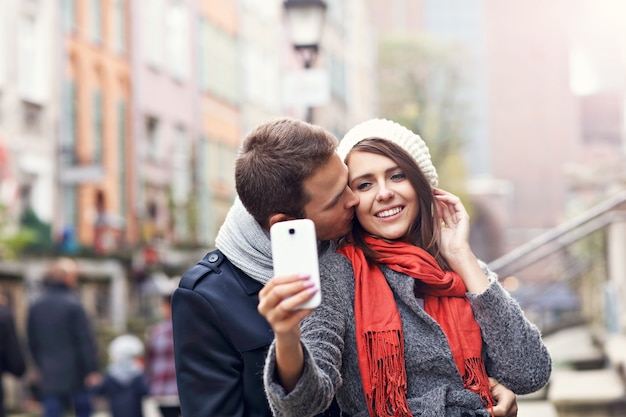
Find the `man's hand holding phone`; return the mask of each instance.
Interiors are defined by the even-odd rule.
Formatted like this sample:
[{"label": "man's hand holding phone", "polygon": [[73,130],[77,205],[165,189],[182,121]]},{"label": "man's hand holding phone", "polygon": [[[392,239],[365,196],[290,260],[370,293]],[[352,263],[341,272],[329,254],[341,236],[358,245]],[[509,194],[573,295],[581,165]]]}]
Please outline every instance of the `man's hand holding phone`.
[{"label": "man's hand holding phone", "polygon": [[295,305],[294,308],[309,309],[319,306],[321,299],[319,275],[319,266],[316,235],[313,221],[309,219],[299,219],[275,223],[270,230],[273,263],[275,276],[291,275],[296,274],[303,279],[308,276],[309,280],[306,284],[318,291],[310,290],[312,296],[305,302]]}]

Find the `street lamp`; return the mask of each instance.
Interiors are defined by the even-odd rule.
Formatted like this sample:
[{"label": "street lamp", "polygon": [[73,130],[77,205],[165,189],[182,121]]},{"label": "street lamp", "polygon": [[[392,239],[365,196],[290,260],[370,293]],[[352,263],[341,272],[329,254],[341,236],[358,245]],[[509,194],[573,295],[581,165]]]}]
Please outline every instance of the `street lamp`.
[{"label": "street lamp", "polygon": [[[284,0],[283,5],[286,16],[287,31],[292,44],[295,50],[303,57],[305,69],[310,69],[317,55],[322,34],[322,30],[327,6],[325,0]],[[312,123],[312,107],[308,106],[307,110],[306,121]]]}]

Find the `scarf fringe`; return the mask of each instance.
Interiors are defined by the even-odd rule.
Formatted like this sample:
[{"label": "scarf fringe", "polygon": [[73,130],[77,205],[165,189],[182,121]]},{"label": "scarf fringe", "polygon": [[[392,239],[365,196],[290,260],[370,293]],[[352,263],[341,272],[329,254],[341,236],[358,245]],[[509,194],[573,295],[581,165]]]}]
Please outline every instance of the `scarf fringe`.
[{"label": "scarf fringe", "polygon": [[465,360],[465,367],[463,379],[465,388],[477,393],[480,397],[482,402],[486,408],[490,410],[493,416],[493,409],[494,403],[491,394],[491,389],[488,380],[488,376],[483,361],[479,358],[473,357]]},{"label": "scarf fringe", "polygon": [[[396,306],[393,294],[379,266],[370,267],[362,251],[354,245],[340,247],[338,251],[351,261],[355,276],[355,299],[354,303],[356,327],[358,332],[357,347],[362,382],[368,406],[370,417],[391,416],[411,416],[407,399],[407,380],[404,362],[404,337],[402,333],[402,319]],[[383,256],[378,261],[391,269],[415,278],[424,285],[425,310],[441,327],[446,336],[456,365],[463,378],[464,386],[478,394],[485,407],[490,408],[493,417],[493,401],[490,394],[490,386],[482,358],[482,342],[481,331],[465,295],[466,291],[462,278],[454,272],[442,270],[433,257],[421,248],[404,242],[389,242],[366,236],[366,243]]]},{"label": "scarf fringe", "polygon": [[375,366],[370,367],[369,381],[371,381],[370,391],[365,393],[370,416],[412,417],[406,398],[407,385],[404,358],[404,347],[403,338],[399,329],[381,332],[368,332],[364,334],[368,355],[367,361]]}]

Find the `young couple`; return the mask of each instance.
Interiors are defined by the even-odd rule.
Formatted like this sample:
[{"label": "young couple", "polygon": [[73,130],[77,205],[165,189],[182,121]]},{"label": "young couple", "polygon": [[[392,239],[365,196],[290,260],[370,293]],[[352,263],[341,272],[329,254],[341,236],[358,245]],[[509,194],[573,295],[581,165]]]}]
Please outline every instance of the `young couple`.
[{"label": "young couple", "polygon": [[[436,188],[437,176],[425,144],[417,135],[390,121],[375,119],[354,127],[342,141],[336,153],[337,140],[324,129],[291,119],[280,119],[258,126],[244,141],[236,167],[237,199],[216,239],[217,248],[184,275],[172,301],[178,385],[184,415],[259,416],[274,415],[303,416],[324,412],[335,397],[342,413],[353,416],[408,415],[457,416],[514,416],[518,412],[514,395],[535,391],[547,383],[552,365],[537,328],[527,321],[517,303],[502,289],[493,273],[474,257],[468,244],[469,218],[459,198]],[[319,241],[323,304],[315,310],[293,310],[294,306],[313,296],[306,276],[273,276],[268,229],[274,222],[305,217],[314,220]]]}]

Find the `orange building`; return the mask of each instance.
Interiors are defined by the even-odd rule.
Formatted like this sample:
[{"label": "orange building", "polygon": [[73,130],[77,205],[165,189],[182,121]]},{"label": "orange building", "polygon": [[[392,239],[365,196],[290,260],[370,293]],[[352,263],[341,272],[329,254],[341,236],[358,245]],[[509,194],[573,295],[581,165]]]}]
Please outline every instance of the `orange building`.
[{"label": "orange building", "polygon": [[65,63],[61,131],[61,162],[59,168],[60,193],[57,228],[66,239],[71,240],[73,236],[80,245],[94,248],[98,253],[108,253],[137,242],[137,225],[130,208],[133,190],[131,186],[133,149],[130,134],[130,101],[131,83],[127,36],[128,31],[127,2],[123,0],[86,2],[75,0],[64,2]]}]

